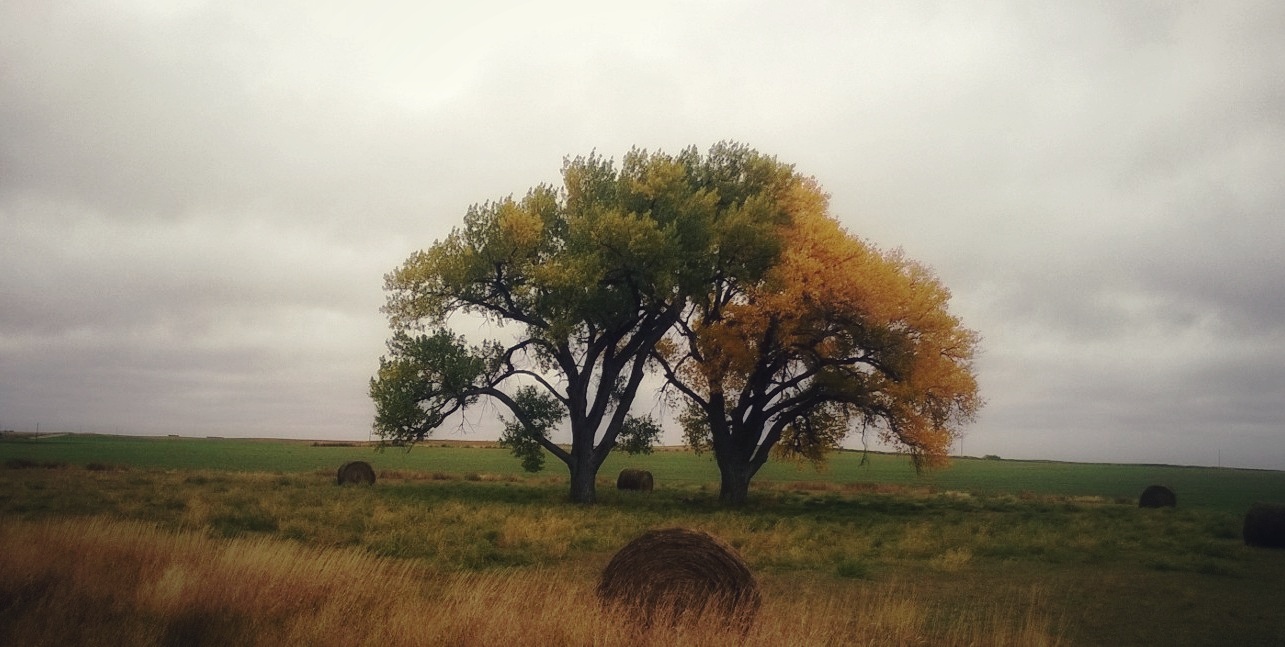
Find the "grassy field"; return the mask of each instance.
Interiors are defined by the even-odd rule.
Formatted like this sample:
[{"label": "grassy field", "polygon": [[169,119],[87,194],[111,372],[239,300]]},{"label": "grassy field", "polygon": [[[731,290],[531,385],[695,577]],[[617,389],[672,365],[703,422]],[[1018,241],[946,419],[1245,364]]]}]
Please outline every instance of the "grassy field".
[{"label": "grassy field", "polygon": [[[1240,519],[1249,500],[1285,500],[1285,472],[960,460],[950,469],[919,477],[898,457],[839,454],[825,473],[779,464],[755,480],[750,508],[730,511],[717,506],[716,471],[707,458],[680,451],[616,458],[603,469],[599,506],[567,505],[565,473],[524,476],[504,450],[433,446],[378,453],[367,447],[315,447],[303,442],[67,436],[0,444],[0,644],[458,644],[742,644],[742,639],[711,628],[684,627],[641,635],[596,607],[591,593],[598,574],[616,550],[650,527],[683,526],[710,531],[741,551],[765,589],[762,616],[743,644],[1034,645],[1280,645],[1285,637],[1279,589],[1285,578],[1285,551],[1247,549],[1240,540]],[[333,469],[350,458],[370,460],[381,474],[375,487],[335,487]],[[660,489],[650,494],[615,491],[610,476],[627,464],[653,470]],[[1139,510],[1135,496],[1150,483],[1167,483],[1179,493],[1178,509]]]},{"label": "grassy field", "polygon": [[[986,494],[1097,496],[1112,500],[1133,500],[1150,484],[1164,484],[1175,491],[1182,506],[1242,513],[1255,501],[1285,501],[1285,472],[1153,465],[1117,465],[955,458],[949,468],[916,474],[904,457],[870,453],[864,465],[859,451],[834,453],[827,467],[821,473],[811,467],[769,462],[752,484],[751,491],[761,484],[815,481],[843,485],[872,483]],[[368,446],[318,446],[306,441],[72,435],[35,439],[19,436],[0,441],[0,463],[12,460],[63,463],[76,467],[92,464],[164,469],[297,473],[332,470],[347,460],[367,460],[378,470],[526,476],[507,450],[481,443],[428,442],[409,450],[391,448],[382,452]],[[660,451],[644,456],[611,455],[600,474],[613,475],[626,465],[650,470],[661,485],[715,487],[719,475],[710,455],[697,456],[687,451]],[[566,476],[561,464],[551,459],[542,475],[554,477]]]}]

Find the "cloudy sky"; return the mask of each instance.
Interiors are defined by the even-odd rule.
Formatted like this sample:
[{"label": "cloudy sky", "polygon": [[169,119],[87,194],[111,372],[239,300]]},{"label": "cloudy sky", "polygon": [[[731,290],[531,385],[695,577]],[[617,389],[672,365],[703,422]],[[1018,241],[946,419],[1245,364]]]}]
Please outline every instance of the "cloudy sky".
[{"label": "cloudy sky", "polygon": [[[1278,2],[771,2],[651,0],[637,3],[472,1],[441,8],[396,2],[133,0],[109,2],[14,0],[0,4],[0,429],[311,438],[367,438],[373,411],[365,390],[384,346],[382,275],[459,224],[467,205],[557,180],[563,157],[597,151],[617,158],[632,146],[671,151],[731,138],[792,163],[831,192],[834,213],[853,232],[933,266],[954,293],[953,309],[985,338],[977,370],[988,405],[963,442],[964,453],[1019,458],[1223,465],[1285,469],[1285,4]],[[482,437],[494,412],[478,411],[466,426]]]}]

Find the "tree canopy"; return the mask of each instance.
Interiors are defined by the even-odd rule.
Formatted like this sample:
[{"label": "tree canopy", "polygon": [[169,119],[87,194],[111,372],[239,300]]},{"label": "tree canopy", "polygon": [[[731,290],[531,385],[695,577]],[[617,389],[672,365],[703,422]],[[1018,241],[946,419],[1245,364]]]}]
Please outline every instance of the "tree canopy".
[{"label": "tree canopy", "polygon": [[[568,466],[573,501],[593,502],[596,473],[613,448],[645,452],[661,432],[656,421],[632,413],[643,377],[654,366],[689,404],[679,419],[691,444],[713,450],[721,473],[723,501],[743,502],[751,479],[770,455],[819,461],[848,434],[872,432],[911,455],[917,468],[937,462],[981,405],[971,364],[979,338],[948,311],[949,293],[932,271],[894,251],[884,251],[846,232],[829,213],[828,198],[815,181],[745,146],[722,142],[703,155],[691,147],[674,156],[634,149],[620,164],[594,154],[564,161],[562,186],[537,185],[524,196],[473,205],[464,216],[463,225],[386,276],[386,312],[394,335],[369,388],[377,410],[374,428],[385,441],[404,443],[422,439],[451,415],[487,397],[504,409],[502,441],[533,471],[551,454]],[[459,333],[461,314],[486,322],[496,335],[476,341]],[[570,447],[553,442],[552,432],[569,428]]]},{"label": "tree canopy", "polygon": [[971,420],[981,403],[971,365],[978,338],[947,310],[949,294],[930,270],[896,252],[884,252],[844,231],[828,213],[828,198],[813,181],[795,184],[783,203],[791,217],[776,228],[782,252],[770,269],[759,277],[725,276],[712,286],[709,300],[694,302],[655,354],[673,387],[688,397],[688,409],[680,418],[690,444],[713,450],[722,476],[721,500],[730,503],[744,502],[750,480],[771,454],[820,462],[848,433],[874,431],[880,439],[910,453],[917,468],[940,461],[963,424]]},{"label": "tree canopy", "polygon": [[[710,301],[709,287],[727,279],[757,281],[781,255],[776,231],[790,220],[784,201],[802,180],[789,167],[744,146],[724,142],[702,155],[692,147],[675,156],[633,149],[620,166],[595,154],[565,161],[562,187],[536,186],[520,200],[508,198],[471,207],[458,228],[387,275],[385,308],[394,334],[369,389],[376,404],[375,430],[385,441],[408,442],[422,439],[453,413],[489,397],[509,412],[503,437],[530,469],[543,465],[543,449],[568,465],[573,501],[594,501],[594,476],[611,450],[622,443],[628,450],[645,450],[660,431],[655,422],[630,413],[656,345],[692,306]],[[452,318],[462,314],[476,316],[510,335],[471,343],[452,328]],[[569,450],[551,441],[550,432],[564,421],[572,436]]]}]

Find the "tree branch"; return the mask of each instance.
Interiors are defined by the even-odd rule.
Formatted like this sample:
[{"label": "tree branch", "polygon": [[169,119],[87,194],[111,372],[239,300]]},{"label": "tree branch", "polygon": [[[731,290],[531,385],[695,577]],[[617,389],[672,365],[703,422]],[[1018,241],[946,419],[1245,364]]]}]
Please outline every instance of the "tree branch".
[{"label": "tree branch", "polygon": [[[529,428],[533,428],[537,426],[515,401],[507,394],[497,388],[487,387],[479,391],[479,395],[486,395],[496,399],[506,406],[523,425]],[[542,434],[536,437],[537,441],[547,450],[569,466],[572,464],[572,456],[565,450],[555,444]]]},{"label": "tree branch", "polygon": [[661,366],[662,370],[666,377],[667,384],[672,385],[685,395],[697,403],[697,405],[703,408],[708,407],[709,403],[706,399],[702,398],[699,393],[690,387],[677,376],[675,367],[671,366],[665,358],[654,352],[651,357]]}]

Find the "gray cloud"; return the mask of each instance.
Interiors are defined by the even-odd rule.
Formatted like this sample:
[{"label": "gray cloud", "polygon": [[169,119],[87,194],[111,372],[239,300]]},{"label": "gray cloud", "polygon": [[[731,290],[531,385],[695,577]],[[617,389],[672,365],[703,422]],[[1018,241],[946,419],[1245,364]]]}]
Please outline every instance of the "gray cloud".
[{"label": "gray cloud", "polygon": [[[364,387],[383,349],[381,275],[458,223],[467,205],[555,181],[562,157],[595,151],[617,156],[633,145],[670,150],[732,138],[778,156],[821,180],[850,231],[932,265],[954,291],[954,309],[986,338],[978,367],[989,405],[965,442],[967,452],[1046,458],[1213,463],[1284,468],[1281,350],[1285,182],[1285,42],[1278,31],[1285,11],[1272,2],[1103,5],[933,2],[879,4],[663,2],[627,7],[570,1],[537,5],[494,1],[446,9],[390,3],[190,3],[8,3],[0,15],[0,427],[60,426],[100,431],[364,437],[372,414]],[[492,411],[465,426],[485,434]]]}]

